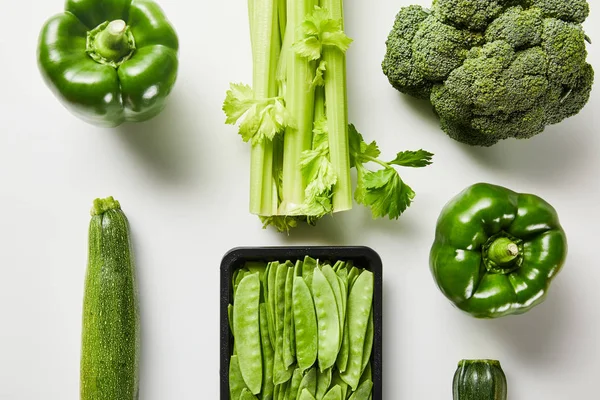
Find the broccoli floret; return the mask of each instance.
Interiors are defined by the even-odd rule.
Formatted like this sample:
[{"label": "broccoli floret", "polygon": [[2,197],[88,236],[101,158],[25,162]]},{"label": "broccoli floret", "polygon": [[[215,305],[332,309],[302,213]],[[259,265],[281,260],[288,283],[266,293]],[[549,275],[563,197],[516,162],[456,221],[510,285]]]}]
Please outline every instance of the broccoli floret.
[{"label": "broccoli floret", "polygon": [[590,12],[586,1],[572,0],[568,3],[556,0],[434,0],[431,14],[416,5],[401,10],[388,40],[383,69],[393,86],[402,92],[418,97],[428,96],[440,121],[442,129],[452,138],[471,145],[490,146],[505,138],[528,138],[542,132],[546,125],[554,124],[578,113],[588,101],[594,78],[593,68],[586,61],[586,36],[580,24]]},{"label": "broccoli floret", "polygon": [[488,26],[485,33],[485,38],[487,42],[492,42],[498,40],[503,40],[512,45],[515,49],[527,47],[536,46],[541,43],[543,30],[543,14],[541,10],[537,8],[533,8],[524,10],[521,6],[517,6],[508,9]]},{"label": "broccoli floret", "polygon": [[434,0],[432,9],[436,17],[442,22],[475,31],[483,31],[489,23],[499,16],[510,2],[505,0]]},{"label": "broccoli floret", "polygon": [[429,14],[422,7],[415,5],[402,8],[396,17],[393,29],[386,42],[387,50],[382,66],[384,72],[392,86],[401,92],[419,98],[429,98],[432,85],[416,67],[412,52],[412,43],[421,22],[428,18]]},{"label": "broccoli floret", "polygon": [[577,80],[572,87],[560,86],[553,86],[551,90],[547,93],[545,113],[547,124],[556,124],[567,118],[571,117],[579,113],[589,100],[594,78],[594,70],[590,64],[586,64],[583,68]]},{"label": "broccoli floret", "polygon": [[421,22],[412,42],[412,55],[414,60],[415,68],[427,79],[431,81],[442,81],[455,69],[461,65],[466,58],[473,41],[478,37],[472,34],[468,31],[458,29],[449,25],[444,24],[431,14],[428,18]]},{"label": "broccoli floret", "polygon": [[543,12],[544,16],[562,20],[564,21],[578,23],[583,23],[589,15],[589,6],[586,0],[533,0],[533,6],[540,9]]},{"label": "broccoli floret", "polygon": [[586,61],[587,53],[585,43],[585,35],[581,27],[578,25],[547,17],[544,21],[543,41],[542,46],[548,56],[549,61],[548,74],[552,81],[571,88],[579,78],[582,70],[586,65]]}]

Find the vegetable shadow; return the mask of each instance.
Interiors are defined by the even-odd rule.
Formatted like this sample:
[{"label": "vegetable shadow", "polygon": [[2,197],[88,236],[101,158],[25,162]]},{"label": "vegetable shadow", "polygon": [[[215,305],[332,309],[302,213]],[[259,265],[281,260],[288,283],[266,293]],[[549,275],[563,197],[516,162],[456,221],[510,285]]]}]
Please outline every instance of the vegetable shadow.
[{"label": "vegetable shadow", "polygon": [[440,134],[445,135],[441,130],[439,120],[435,112],[431,103],[428,99],[420,99],[398,92],[399,97],[401,102],[409,108],[411,112],[410,113],[418,116],[420,120],[427,121],[428,124],[432,126],[432,130],[434,127]]},{"label": "vegetable shadow", "polygon": [[275,235],[283,235],[283,240],[291,245],[311,244],[316,245],[359,245],[367,243],[374,235],[380,235],[390,238],[409,238],[419,234],[415,233],[424,226],[419,220],[417,211],[411,213],[410,207],[397,221],[386,218],[373,219],[370,210],[361,205],[354,203],[352,209],[326,216],[316,222],[316,226],[311,226],[305,223],[301,223],[287,233],[279,233],[269,226],[268,230],[273,231]]},{"label": "vegetable shadow", "polygon": [[524,314],[504,317],[488,321],[485,325],[486,334],[498,338],[499,342],[505,342],[504,349],[509,352],[511,357],[520,361],[520,363],[538,368],[546,366],[550,367],[556,360],[568,353],[568,342],[562,339],[572,336],[571,332],[574,321],[573,304],[569,302],[568,286],[563,281],[552,284],[545,301]]},{"label": "vegetable shadow", "polygon": [[466,154],[472,158],[478,165],[492,171],[503,170],[506,174],[525,177],[549,185],[555,185],[558,181],[567,179],[572,175],[572,171],[584,170],[588,161],[596,156],[594,146],[589,145],[596,140],[592,127],[579,125],[576,120],[571,121],[567,120],[555,125],[547,127],[545,131],[529,139],[512,139],[503,140],[490,147],[478,147],[459,144]]},{"label": "vegetable shadow", "polygon": [[[351,236],[351,230],[344,227],[347,215],[351,210],[326,216],[317,221],[316,226],[312,226],[306,223],[299,223],[297,227],[293,228],[287,233],[275,233],[283,236],[282,240],[292,245],[302,245],[306,244],[315,245],[345,245]],[[267,230],[274,230],[272,227]]]},{"label": "vegetable shadow", "polygon": [[129,148],[131,155],[135,157],[154,175],[163,181],[175,184],[185,182],[191,178],[194,170],[200,170],[193,165],[198,158],[193,154],[193,150],[196,146],[190,141],[199,129],[192,117],[196,114],[187,105],[180,92],[174,91],[171,95],[165,108],[159,115],[147,121],[139,123],[127,123],[118,127],[116,131],[117,138]]}]

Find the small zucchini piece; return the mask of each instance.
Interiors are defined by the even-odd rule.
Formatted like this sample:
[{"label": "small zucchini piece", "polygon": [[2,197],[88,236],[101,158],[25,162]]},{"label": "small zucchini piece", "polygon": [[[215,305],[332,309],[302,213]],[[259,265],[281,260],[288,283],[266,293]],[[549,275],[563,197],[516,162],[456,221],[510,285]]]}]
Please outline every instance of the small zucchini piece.
[{"label": "small zucchini piece", "polygon": [[455,373],[453,381],[453,400],[507,400],[507,383],[506,378],[499,361],[495,360],[461,360]]},{"label": "small zucchini piece", "polygon": [[109,197],[104,199],[95,199],[91,214],[88,241],[88,262],[85,280],[82,326],[82,342],[80,372],[80,400],[136,400],[139,396],[139,375],[140,321],[134,262],[131,248],[128,221],[117,200]]}]

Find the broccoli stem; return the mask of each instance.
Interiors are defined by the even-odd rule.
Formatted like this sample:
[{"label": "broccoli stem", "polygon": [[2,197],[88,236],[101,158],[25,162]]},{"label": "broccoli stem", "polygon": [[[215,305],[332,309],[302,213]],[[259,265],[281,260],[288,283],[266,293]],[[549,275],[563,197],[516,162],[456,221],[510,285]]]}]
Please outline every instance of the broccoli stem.
[{"label": "broccoli stem", "polygon": [[[253,88],[258,98],[267,98],[277,96],[277,85],[275,79],[275,73],[278,61],[280,47],[277,17],[277,0],[248,0],[250,19],[250,25],[253,60]],[[269,141],[264,141],[252,146],[251,152],[250,185],[250,213],[264,215],[271,215],[277,211],[277,202],[273,202],[273,143]]]},{"label": "broccoli stem", "polygon": [[[286,215],[291,215],[303,205],[305,186],[300,164],[301,155],[303,151],[311,149],[314,105],[314,89],[311,84],[316,70],[316,64],[299,55],[290,46],[282,56],[287,58],[287,83],[285,89],[285,99],[286,107],[291,113],[296,124],[294,128],[288,127],[285,132],[283,162],[283,175],[282,202],[279,209],[279,214]],[[286,34],[292,37],[289,43],[294,43],[302,38],[301,33],[298,29],[312,11],[316,5],[315,0],[288,0],[287,7],[287,15]]]},{"label": "broccoli stem", "polygon": [[[350,174],[349,144],[348,137],[348,123],[346,77],[346,60],[344,52],[334,46],[324,46],[322,56],[326,64],[325,81],[326,116],[329,135],[330,160],[338,180],[333,189],[333,212],[352,209],[352,190]],[[331,19],[342,21],[343,30],[343,0],[321,0],[321,6],[328,11]]]}]

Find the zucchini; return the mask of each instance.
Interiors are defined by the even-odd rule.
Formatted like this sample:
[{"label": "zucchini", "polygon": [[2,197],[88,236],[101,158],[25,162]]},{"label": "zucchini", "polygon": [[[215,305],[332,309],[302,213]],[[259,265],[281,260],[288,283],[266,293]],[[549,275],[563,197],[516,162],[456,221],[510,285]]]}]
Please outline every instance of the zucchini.
[{"label": "zucchini", "polygon": [[117,200],[109,197],[104,199],[95,199],[91,214],[88,241],[88,262],[86,274],[83,307],[81,364],[80,369],[80,400],[136,400],[139,396],[139,372],[140,324],[134,262],[131,249],[128,221]]},{"label": "zucchini", "polygon": [[455,373],[453,381],[453,400],[507,400],[507,383],[506,378],[499,361],[495,360],[461,360]]}]

